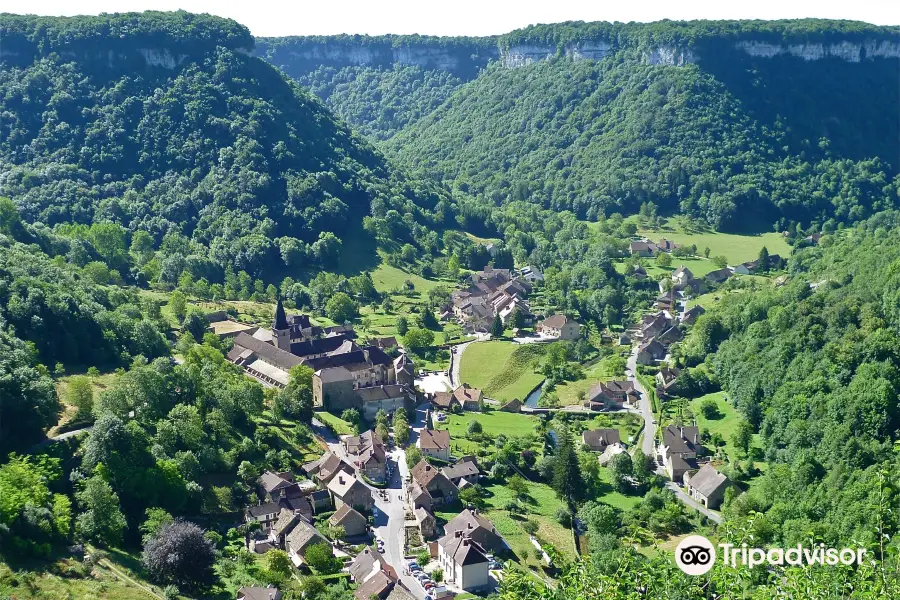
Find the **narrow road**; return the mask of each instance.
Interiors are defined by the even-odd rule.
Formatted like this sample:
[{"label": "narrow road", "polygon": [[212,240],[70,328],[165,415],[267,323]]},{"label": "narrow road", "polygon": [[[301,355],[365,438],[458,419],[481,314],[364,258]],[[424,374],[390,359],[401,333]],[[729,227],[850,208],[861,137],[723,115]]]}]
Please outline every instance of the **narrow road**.
[{"label": "narrow road", "polygon": [[[405,558],[404,553],[406,512],[408,497],[406,482],[409,473],[404,449],[396,446],[390,453],[390,457],[397,465],[387,490],[387,499],[383,500],[378,493],[375,497],[379,514],[374,528],[377,538],[384,540],[385,546],[384,558],[396,571],[403,584],[417,600],[425,600],[426,593],[417,580],[405,573]],[[416,410],[411,425],[414,432],[409,445],[413,445],[416,432],[424,426],[424,411]]]},{"label": "narrow road", "polygon": [[461,385],[460,374],[460,364],[462,355],[467,347],[473,342],[482,341],[489,339],[489,334],[476,334],[473,340],[456,345],[451,348],[451,366],[449,372],[451,385],[453,389]]},{"label": "narrow road", "polygon": [[655,416],[653,413],[648,391],[647,391],[636,377],[638,346],[636,345],[629,356],[626,365],[626,372],[628,380],[633,382],[636,390],[640,393],[639,411],[644,421],[644,426],[641,449],[647,456],[655,456],[655,449],[656,425],[654,424]]}]

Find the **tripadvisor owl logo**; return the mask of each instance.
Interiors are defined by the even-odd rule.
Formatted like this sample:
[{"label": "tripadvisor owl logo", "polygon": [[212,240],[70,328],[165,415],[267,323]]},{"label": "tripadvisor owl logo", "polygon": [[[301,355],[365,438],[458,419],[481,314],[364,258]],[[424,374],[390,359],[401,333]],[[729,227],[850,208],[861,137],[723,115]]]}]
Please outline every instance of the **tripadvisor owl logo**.
[{"label": "tripadvisor owl logo", "polygon": [[684,572],[689,575],[696,576],[706,574],[713,566],[716,559],[716,554],[715,547],[706,537],[697,535],[691,535],[682,540],[675,549],[675,558],[677,566]]},{"label": "tripadvisor owl logo", "polygon": [[[866,548],[827,548],[822,542],[807,548],[800,544],[795,547],[787,548],[772,547],[768,549],[748,547],[745,543],[740,546],[728,543],[721,543],[717,546],[722,552],[722,561],[725,566],[733,568],[740,566],[750,568],[766,563],[778,566],[790,565],[795,566],[820,564],[828,566],[862,564],[867,552]],[[675,560],[677,565],[684,573],[694,576],[703,575],[712,569],[717,557],[716,549],[707,538],[697,535],[690,535],[680,542],[675,551]]]}]

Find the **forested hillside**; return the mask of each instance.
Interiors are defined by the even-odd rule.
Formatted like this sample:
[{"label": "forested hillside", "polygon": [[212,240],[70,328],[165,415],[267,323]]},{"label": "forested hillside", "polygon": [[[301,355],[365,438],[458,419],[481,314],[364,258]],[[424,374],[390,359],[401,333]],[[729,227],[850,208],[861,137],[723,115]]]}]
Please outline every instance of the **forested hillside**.
[{"label": "forested hillside", "polygon": [[[450,208],[439,189],[424,182],[410,182],[366,142],[339,123],[317,99],[263,61],[246,54],[254,44],[245,27],[223,19],[175,12],[69,18],[0,17],[0,35],[4,40],[0,78],[0,111],[4,115],[0,143],[0,192],[14,199],[25,219],[50,225],[110,222],[124,226],[130,234],[148,233],[156,250],[167,235],[185,235],[191,246],[160,258],[182,263],[171,270],[153,264],[146,278],[179,276],[185,264],[192,265],[192,277],[222,282],[226,265],[258,277],[285,268],[319,268],[332,266],[339,255],[342,235],[357,230],[365,214],[384,221],[391,209],[396,211],[394,234],[398,240],[416,243],[423,226],[439,227]],[[122,276],[129,277],[128,265],[119,265]]]},{"label": "forested hillside", "polygon": [[[801,250],[791,258],[792,279],[786,285],[724,300],[719,307],[701,317],[679,351],[680,359],[687,366],[703,362],[761,437],[769,469],[727,511],[738,516],[760,511],[759,535],[766,540],[792,546],[812,532],[831,544],[841,540],[872,540],[881,518],[872,508],[883,477],[897,467],[895,447],[900,426],[897,399],[900,382],[898,274],[900,263],[898,213],[882,213],[839,234],[823,238],[822,245]],[[896,491],[881,499],[896,507]]]},{"label": "forested hillside", "polygon": [[258,38],[255,53],[278,67],[322,98],[334,112],[360,131],[376,139],[387,139],[409,124],[430,113],[442,103],[464,82],[475,78],[488,63],[499,56],[496,38],[490,37],[476,38],[464,37],[339,35],[272,38]]},{"label": "forested hillside", "polygon": [[[648,24],[574,23],[534,26],[495,38],[480,38],[479,59],[487,55],[486,44],[497,43],[490,62],[456,79],[454,51],[467,40],[452,38],[423,39],[418,52],[424,66],[410,66],[400,38],[375,52],[376,39],[350,36],[266,39],[267,57],[318,94],[344,119],[378,140],[403,162],[494,205],[510,200],[528,200],[554,210],[567,209],[588,220],[615,212],[635,213],[643,202],[654,202],[667,213],[687,213],[723,230],[786,228],[793,222],[857,221],[896,203],[900,118],[895,108],[899,87],[897,29],[844,21],[800,20],[768,22],[744,21],[661,22]],[[428,59],[430,52],[440,54],[444,62]]]}]

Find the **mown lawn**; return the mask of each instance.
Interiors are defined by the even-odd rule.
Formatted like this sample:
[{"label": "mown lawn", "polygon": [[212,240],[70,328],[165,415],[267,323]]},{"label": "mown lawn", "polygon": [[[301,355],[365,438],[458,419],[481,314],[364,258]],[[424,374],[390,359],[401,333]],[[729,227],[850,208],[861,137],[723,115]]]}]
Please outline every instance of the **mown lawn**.
[{"label": "mown lawn", "polygon": [[[719,433],[725,441],[724,451],[731,461],[739,460],[743,454],[736,449],[732,441],[733,436],[742,417],[732,404],[725,401],[723,392],[716,392],[695,398],[689,401],[689,406],[700,430],[707,429],[711,433]],[[700,409],[701,404],[708,398],[715,400],[719,409],[720,417],[713,419],[707,419]],[[754,434],[751,446],[760,446],[760,434]],[[756,462],[758,468],[765,469],[765,463]]]},{"label": "mown lawn", "polygon": [[612,506],[624,512],[632,509],[641,500],[641,496],[628,496],[616,491],[612,488],[613,476],[611,471],[606,467],[600,467],[600,479],[605,485],[605,492],[596,498],[589,498]]},{"label": "mown lawn", "polygon": [[323,423],[331,425],[338,435],[349,435],[353,433],[353,429],[350,424],[337,416],[325,411],[315,412],[315,417]]},{"label": "mown lawn", "polygon": [[[701,256],[706,247],[711,248],[710,257],[725,255],[730,265],[737,264],[756,259],[761,248],[765,246],[771,254],[779,254],[783,257],[789,256],[792,249],[779,233],[771,232],[755,235],[738,235],[711,231],[686,233],[665,226],[658,230],[639,230],[638,234],[647,237],[656,242],[663,238],[673,241],[678,244],[687,245],[696,244],[698,252]],[[682,259],[673,256],[673,264]]]},{"label": "mown lawn", "polygon": [[579,404],[578,396],[579,392],[587,393],[589,389],[601,381],[606,381],[620,377],[624,377],[625,359],[616,355],[611,355],[584,369],[584,379],[561,384],[556,387],[557,398],[560,406]]},{"label": "mown lawn", "polygon": [[403,288],[407,280],[412,282],[416,291],[423,293],[440,284],[441,282],[426,279],[417,274],[411,273],[390,265],[383,261],[376,269],[371,272],[373,282],[377,291],[384,293]]},{"label": "mown lawn", "polygon": [[474,387],[482,389],[486,396],[503,402],[516,398],[524,401],[528,394],[542,382],[544,377],[534,371],[533,363],[545,350],[544,346],[539,344],[529,344],[521,345],[505,341],[475,342],[466,348],[461,360],[460,377],[462,381]]},{"label": "mown lawn", "polygon": [[449,415],[447,422],[434,424],[437,428],[449,430],[455,453],[471,453],[485,446],[485,444],[464,439],[471,421],[478,421],[482,426],[485,438],[493,438],[502,433],[508,437],[529,435],[534,433],[534,428],[538,421],[538,417],[522,414],[502,412],[497,410],[486,410],[482,412],[467,412],[458,415],[454,414]]}]

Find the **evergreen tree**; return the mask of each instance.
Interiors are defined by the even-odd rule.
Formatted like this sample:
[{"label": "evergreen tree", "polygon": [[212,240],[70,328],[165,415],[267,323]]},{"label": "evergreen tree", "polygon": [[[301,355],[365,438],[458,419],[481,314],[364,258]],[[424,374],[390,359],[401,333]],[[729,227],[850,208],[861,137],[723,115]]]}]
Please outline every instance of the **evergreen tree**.
[{"label": "evergreen tree", "polygon": [[493,337],[497,338],[502,337],[504,329],[502,321],[499,315],[496,315],[491,326],[490,332]]},{"label": "evergreen tree", "polygon": [[766,246],[763,246],[760,250],[757,261],[757,265],[755,271],[764,273],[769,271],[769,267],[770,259],[768,250]]},{"label": "evergreen tree", "polygon": [[585,486],[571,436],[568,430],[563,429],[558,432],[559,444],[554,465],[553,479],[552,486],[558,498],[567,504],[573,512],[578,502],[583,497]]}]

